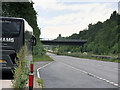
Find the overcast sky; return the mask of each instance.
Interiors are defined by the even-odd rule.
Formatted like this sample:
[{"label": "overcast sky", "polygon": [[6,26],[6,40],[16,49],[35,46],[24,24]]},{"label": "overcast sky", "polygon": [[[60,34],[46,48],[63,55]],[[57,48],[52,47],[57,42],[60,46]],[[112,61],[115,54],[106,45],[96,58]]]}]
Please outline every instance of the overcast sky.
[{"label": "overcast sky", "polygon": [[[99,21],[103,22],[104,21],[109,18],[111,14],[114,10],[118,11],[118,0],[33,0],[34,4],[34,7],[38,14],[37,19],[38,17],[38,24],[40,29],[41,27],[41,38],[55,38],[60,34],[65,37],[65,36],[69,36],[73,34],[74,33],[79,33],[79,31],[86,29],[89,24],[91,23],[93,24],[98,22]],[[107,2],[108,1],[110,2]]]}]

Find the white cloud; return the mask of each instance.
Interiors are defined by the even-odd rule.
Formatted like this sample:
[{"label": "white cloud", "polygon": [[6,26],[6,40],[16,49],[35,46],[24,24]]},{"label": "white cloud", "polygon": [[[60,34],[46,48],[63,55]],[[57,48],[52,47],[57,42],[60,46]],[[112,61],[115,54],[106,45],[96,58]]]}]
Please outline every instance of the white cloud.
[{"label": "white cloud", "polygon": [[[57,0],[33,0],[35,3],[35,5],[40,7],[44,9],[48,9],[57,10],[82,10],[85,4],[83,4],[79,5],[81,4],[69,5],[64,5],[64,3],[57,3]],[[87,4],[86,3],[87,7],[85,7],[88,11],[90,8],[88,7],[94,8],[96,5],[96,8],[98,4],[95,4],[93,3],[98,3],[104,1],[103,2],[107,0],[101,0],[103,1],[100,0],[94,1],[96,0],[90,0],[84,1],[85,0],[80,0],[77,2],[81,2],[79,1],[83,2],[87,2],[88,1],[88,2],[92,2],[93,4],[90,4],[91,3]],[[69,2],[67,3],[72,2],[76,2],[73,0],[70,1],[64,0],[65,1]],[[113,0],[111,0],[111,2],[116,2]]]},{"label": "white cloud", "polygon": [[66,37],[64,36],[69,36],[74,33],[79,33],[80,29],[78,29],[82,26],[78,25],[73,25],[69,26],[70,25],[66,26],[52,26],[46,27],[41,29],[41,34],[42,32],[41,37],[45,38],[44,37],[48,38],[53,39],[57,37],[58,37],[59,34],[62,34],[62,36]]},{"label": "white cloud", "polygon": [[[44,17],[41,17],[41,15],[38,15],[38,23],[40,28],[42,28],[41,33],[42,33],[42,37],[51,38],[55,38],[60,34],[62,34],[62,36],[68,36],[74,33],[78,33],[79,31],[84,29],[88,27],[86,26],[91,23],[97,23],[99,21],[104,21],[109,18],[110,14],[115,10],[117,10],[117,8],[116,7],[112,7],[112,3],[95,3],[79,4],[74,4],[66,5],[62,3],[57,3],[57,1],[56,0],[52,0],[52,2],[51,2],[48,0],[34,0],[35,2],[34,8],[39,11],[36,12],[41,12],[38,8],[42,9],[43,10],[55,13],[59,11],[60,12],[70,10],[71,12],[72,13],[59,15],[53,17],[49,17],[49,15],[45,15]],[[74,11],[76,12],[73,12]]]},{"label": "white cloud", "polygon": [[[45,20],[47,21],[44,23],[51,25],[56,25],[61,24],[65,25],[63,24],[68,25],[75,24],[85,22],[85,21],[91,23],[96,23],[98,21],[103,21],[108,18],[109,18],[110,12],[111,14],[113,10],[109,8],[108,9],[106,8],[105,10],[105,6],[106,7],[109,5],[94,4],[92,4],[91,7],[86,5],[85,5],[81,7],[84,12],[79,12],[79,11],[76,13],[69,14],[57,16],[49,20]],[[93,9],[95,10],[92,10]]]}]

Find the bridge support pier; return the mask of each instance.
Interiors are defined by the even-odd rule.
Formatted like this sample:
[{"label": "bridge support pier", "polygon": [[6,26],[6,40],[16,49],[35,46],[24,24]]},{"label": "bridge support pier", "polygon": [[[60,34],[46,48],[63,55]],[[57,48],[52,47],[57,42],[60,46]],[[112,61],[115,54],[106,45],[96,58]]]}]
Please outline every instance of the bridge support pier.
[{"label": "bridge support pier", "polygon": [[81,54],[82,53],[84,52],[84,44],[82,44]]}]

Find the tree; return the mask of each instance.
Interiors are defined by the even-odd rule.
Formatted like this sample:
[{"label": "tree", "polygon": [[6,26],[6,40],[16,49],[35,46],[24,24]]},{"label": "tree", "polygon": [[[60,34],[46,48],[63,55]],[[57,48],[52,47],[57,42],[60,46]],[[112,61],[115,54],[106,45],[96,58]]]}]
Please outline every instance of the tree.
[{"label": "tree", "polygon": [[[85,51],[90,52],[92,52],[94,54],[118,54],[120,50],[117,49],[119,49],[117,44],[120,43],[120,38],[119,40],[120,34],[120,15],[116,13],[118,12],[114,11],[111,15],[110,18],[103,22],[98,21],[96,24],[90,24],[88,25],[88,29],[86,29],[82,31],[79,32],[79,34],[73,34],[70,36],[66,38],[69,39],[85,39],[87,40],[87,44],[85,46]],[[73,53],[74,52],[78,52],[80,49],[80,47],[78,51],[78,46],[71,47],[67,46],[66,47],[65,49],[64,47],[64,51],[69,50],[67,49],[71,49]]]},{"label": "tree", "polygon": [[62,37],[60,33],[59,36],[58,35],[57,39],[62,39]]},{"label": "tree", "polygon": [[[33,5],[35,3],[31,2],[33,3],[27,2],[4,2],[3,4],[2,2],[2,7],[3,11],[2,9],[2,15],[5,17],[13,17],[24,18],[29,24],[33,29],[33,32],[37,40],[37,44],[36,47],[33,48],[33,52],[35,52],[32,54],[36,54],[36,53],[40,55],[40,53],[43,54],[42,51],[43,53],[43,47],[41,46],[42,44],[40,42],[39,38],[40,34],[40,30],[37,23],[37,13],[34,8]],[[41,49],[36,49],[36,48],[40,48]]]}]

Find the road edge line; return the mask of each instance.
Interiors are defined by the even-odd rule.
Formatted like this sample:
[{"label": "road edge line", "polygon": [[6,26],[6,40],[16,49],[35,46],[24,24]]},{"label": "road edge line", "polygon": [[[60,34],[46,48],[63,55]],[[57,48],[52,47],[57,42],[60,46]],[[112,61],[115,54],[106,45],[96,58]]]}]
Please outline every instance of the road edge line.
[{"label": "road edge line", "polygon": [[54,62],[55,61],[53,61],[49,63],[44,65],[44,66],[38,68],[37,71],[37,77],[40,78],[39,70],[46,67]]}]

